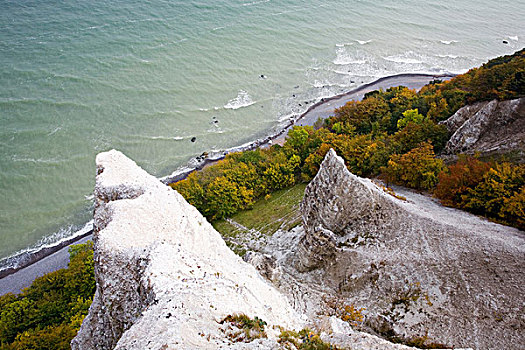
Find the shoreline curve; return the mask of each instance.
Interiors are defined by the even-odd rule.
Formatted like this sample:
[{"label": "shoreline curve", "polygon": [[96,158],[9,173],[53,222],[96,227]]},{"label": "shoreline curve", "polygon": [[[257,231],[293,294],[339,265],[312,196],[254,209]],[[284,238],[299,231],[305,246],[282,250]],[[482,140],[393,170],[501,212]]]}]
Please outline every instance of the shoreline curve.
[{"label": "shoreline curve", "polygon": [[[354,95],[364,91],[382,83],[398,79],[421,78],[430,78],[424,85],[433,80],[444,78],[448,80],[458,75],[457,74],[449,73],[432,74],[428,73],[402,73],[379,78],[380,79],[361,85],[354,89],[334,96],[323,98],[309,107],[308,109],[297,117],[291,120],[275,133],[269,135],[264,138],[255,140],[246,144],[217,152],[210,157],[203,155],[192,158],[182,170],[177,170],[173,173],[160,179],[164,183],[168,185],[183,180],[190,174],[218,161],[224,159],[227,154],[237,152],[253,150],[262,147],[269,146],[277,140],[284,140],[287,133],[291,128],[307,118],[310,113],[321,106],[330,105],[330,102]],[[404,85],[402,84],[390,85],[390,87]],[[335,108],[330,107],[333,112]],[[300,124],[304,126],[310,124]],[[378,88],[372,90],[377,90]]]},{"label": "shoreline curve", "polygon": [[[275,142],[280,142],[284,140],[288,131],[295,125],[309,125],[309,123],[300,123],[306,120],[313,111],[322,106],[329,107],[333,111],[336,107],[331,107],[331,102],[345,98],[372,88],[382,83],[398,79],[421,78],[427,78],[429,79],[424,85],[433,80],[438,79],[451,79],[458,74],[448,73],[433,74],[427,73],[403,73],[383,77],[359,86],[349,91],[330,97],[322,98],[297,117],[291,120],[278,131],[263,138],[255,140],[246,144],[228,149],[215,152],[212,156],[203,155],[192,158],[186,166],[159,180],[168,185],[183,180],[192,173],[217,162],[225,158],[227,154],[237,152],[253,150],[262,147],[269,147]],[[0,282],[6,277],[22,270],[61,250],[63,248],[92,235],[93,231],[92,229],[82,234],[61,241],[54,245],[44,247],[34,252],[24,252],[7,257],[1,260],[14,259],[20,257],[21,261],[14,267],[10,266],[0,270]],[[389,87],[405,85],[401,84],[391,85]],[[378,87],[371,90],[376,90],[382,87]]]}]

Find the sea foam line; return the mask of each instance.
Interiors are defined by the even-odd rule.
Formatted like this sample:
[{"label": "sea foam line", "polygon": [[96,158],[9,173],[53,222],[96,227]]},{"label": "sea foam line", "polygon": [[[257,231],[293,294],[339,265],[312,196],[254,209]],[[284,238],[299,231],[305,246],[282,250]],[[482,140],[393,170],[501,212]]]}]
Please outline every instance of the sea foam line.
[{"label": "sea foam line", "polygon": [[[94,220],[91,220],[80,229],[71,234],[74,229],[74,226],[70,226],[66,229],[62,229],[51,235],[42,238],[39,242],[32,246],[19,251],[7,257],[0,260],[0,278],[2,278],[13,273],[38,261],[44,257],[49,255],[59,250],[92,233]],[[59,239],[56,237],[62,237]]]}]

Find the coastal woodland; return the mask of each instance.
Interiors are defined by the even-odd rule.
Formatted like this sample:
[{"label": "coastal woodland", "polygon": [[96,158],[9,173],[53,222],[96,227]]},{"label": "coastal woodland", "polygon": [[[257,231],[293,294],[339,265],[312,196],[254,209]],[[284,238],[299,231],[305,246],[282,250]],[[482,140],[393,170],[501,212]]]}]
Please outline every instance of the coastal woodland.
[{"label": "coastal woodland", "polygon": [[[200,171],[191,173],[186,179],[170,185],[212,222],[226,218],[238,212],[251,209],[259,199],[270,199],[273,192],[309,181],[315,176],[326,153],[332,148],[343,158],[349,170],[356,175],[382,179],[387,185],[394,184],[425,192],[439,199],[443,205],[458,208],[525,231],[525,166],[512,154],[488,157],[484,154],[458,155],[452,159],[440,156],[450,136],[445,126],[439,123],[450,117],[461,107],[481,101],[512,99],[525,96],[525,48],[512,55],[497,58],[448,81],[435,80],[418,91],[400,87],[367,93],[362,101],[352,101],[334,111],[333,117],[317,122],[315,126],[293,127],[283,145],[274,145],[268,148],[230,154],[224,159]],[[95,290],[92,244],[71,247],[69,267],[41,277],[19,295],[8,294],[0,297],[0,349],[67,349],[87,312]]]},{"label": "coastal woodland", "polygon": [[457,161],[447,165],[439,156],[450,136],[445,126],[440,124],[463,106],[477,102],[495,99],[505,100],[525,96],[525,49],[512,55],[498,58],[449,81],[433,81],[418,92],[402,86],[366,94],[362,101],[352,101],[334,111],[334,115],[312,127],[293,127],[283,146],[275,145],[270,148],[231,154],[216,164],[189,175],[187,179],[170,185],[212,221],[227,217],[241,210],[250,209],[256,200],[280,189],[311,180],[315,176],[326,153],[331,147],[342,157],[351,172],[360,176],[382,178],[387,182],[429,192],[441,200],[444,205],[460,208],[524,230],[525,189],[524,185],[525,165],[513,161],[512,155],[488,159],[482,155],[459,156]]}]

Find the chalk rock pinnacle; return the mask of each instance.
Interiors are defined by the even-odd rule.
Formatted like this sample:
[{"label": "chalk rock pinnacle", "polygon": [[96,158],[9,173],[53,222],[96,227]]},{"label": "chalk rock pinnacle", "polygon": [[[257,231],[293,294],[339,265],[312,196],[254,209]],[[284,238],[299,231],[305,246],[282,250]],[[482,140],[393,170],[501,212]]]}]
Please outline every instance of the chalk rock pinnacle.
[{"label": "chalk rock pinnacle", "polygon": [[447,120],[442,122],[448,129],[452,136],[445,147],[444,154],[449,155],[480,152],[485,155],[514,153],[514,157],[525,160],[525,98],[513,99],[515,100],[499,101],[495,100],[491,101],[479,102],[473,105],[463,107]]},{"label": "chalk rock pinnacle", "polygon": [[243,313],[252,318],[257,316],[267,322],[268,339],[262,339],[242,346],[242,348],[272,348],[276,344],[273,325],[279,325],[288,329],[296,329],[302,327],[302,319],[292,308],[285,297],[263,279],[252,266],[244,262],[227,247],[221,237],[197,210],[186,202],[182,196],[147,173],[121,153],[114,150],[97,155],[97,174],[95,192],[95,269],[97,288],[91,308],[77,336],[72,342],[72,349],[194,349],[237,348],[240,344],[232,344],[221,328],[220,321],[230,314]]},{"label": "chalk rock pinnacle", "polygon": [[380,235],[384,225],[383,218],[397,215],[397,209],[388,198],[386,194],[373,185],[369,179],[360,178],[349,172],[342,159],[331,148],[325,157],[315,178],[306,188],[304,197],[301,203],[301,211],[306,235],[299,248],[301,250],[300,259],[297,265],[298,269],[304,271],[320,267],[324,264],[329,263],[334,254],[337,244],[352,230],[358,232],[360,227],[367,226],[371,228],[366,230],[368,235]]},{"label": "chalk rock pinnacle", "polygon": [[301,207],[303,218],[304,233],[300,239],[298,251],[290,256],[299,273],[287,272],[298,280],[320,288],[331,288],[340,300],[366,308],[366,325],[379,334],[400,339],[411,339],[427,334],[432,341],[456,347],[472,347],[478,349],[512,348],[517,344],[524,344],[525,324],[522,287],[525,283],[525,237],[522,231],[483,220],[473,215],[454,209],[442,207],[427,196],[399,189],[405,199],[391,194],[378,184],[351,174],[340,157],[331,149],[327,154],[316,176],[307,187]]}]

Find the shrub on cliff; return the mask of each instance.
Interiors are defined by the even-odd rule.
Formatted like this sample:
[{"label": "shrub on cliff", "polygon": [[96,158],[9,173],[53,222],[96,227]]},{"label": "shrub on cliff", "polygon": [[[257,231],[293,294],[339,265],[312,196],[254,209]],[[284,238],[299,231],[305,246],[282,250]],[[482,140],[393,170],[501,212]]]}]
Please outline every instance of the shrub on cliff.
[{"label": "shrub on cliff", "polygon": [[509,163],[500,163],[491,168],[484,174],[483,179],[477,186],[469,190],[464,199],[464,208],[478,214],[485,215],[512,224],[517,227],[525,229],[525,216],[524,212],[525,204],[525,164],[514,165]]},{"label": "shrub on cliff", "polygon": [[[174,189],[184,196],[189,203],[193,205],[210,220],[215,220],[230,216],[238,211],[251,208],[255,200],[271,192],[294,185],[300,176],[301,157],[295,153],[293,146],[286,149],[275,145],[271,149],[229,154],[225,159],[198,172],[191,173],[186,179],[170,185]],[[303,147],[304,140],[299,140],[295,147]]]},{"label": "shrub on cliff", "polygon": [[403,117],[397,121],[397,127],[399,131],[408,125],[408,123],[420,124],[424,121],[424,116],[419,113],[418,109],[409,109],[402,113]]},{"label": "shrub on cliff", "polygon": [[245,187],[230,181],[222,176],[212,181],[207,187],[206,194],[206,204],[205,213],[212,219],[220,219],[232,215],[240,209],[249,208],[253,203],[253,190],[249,190]]},{"label": "shrub on cliff", "polygon": [[[333,123],[330,124],[330,119],[328,122],[332,129],[333,130],[339,133],[343,132],[354,131],[359,134],[366,134],[372,131],[374,124],[381,124],[383,129],[387,126],[390,120],[391,114],[389,104],[383,99],[372,96],[361,101],[350,101],[343,106],[335,110],[335,118],[332,119]],[[337,125],[334,129],[334,124]]]},{"label": "shrub on cliff", "polygon": [[478,68],[471,69],[466,73],[456,77],[446,84],[440,87],[440,89],[444,95],[459,91],[464,92],[462,104],[494,99],[505,100],[525,96],[525,48],[513,54],[496,58],[489,61]]},{"label": "shrub on cliff", "polygon": [[477,157],[461,155],[455,164],[449,165],[447,170],[442,172],[438,176],[438,183],[434,191],[434,195],[441,200],[441,203],[448,206],[452,206],[460,208],[464,208],[465,204],[464,200],[468,197],[469,191],[474,188],[482,181],[485,174],[490,169],[491,165],[478,159]]}]

